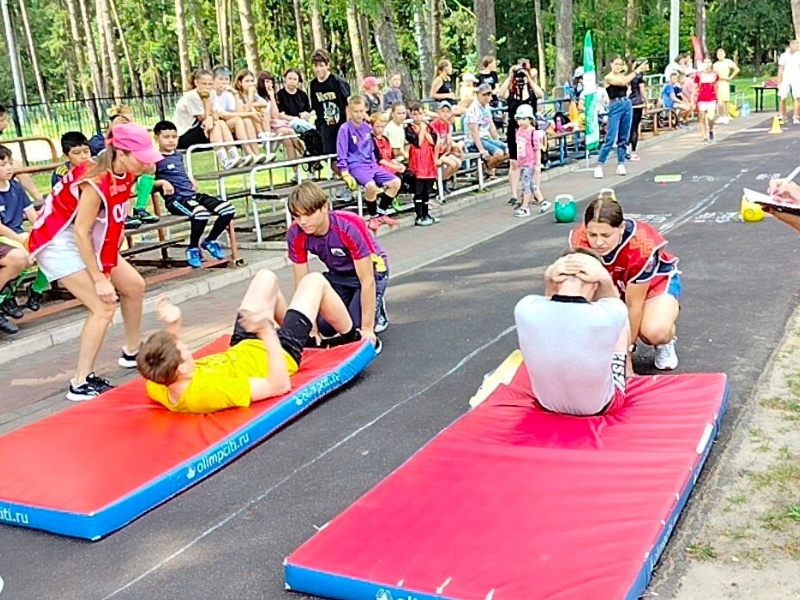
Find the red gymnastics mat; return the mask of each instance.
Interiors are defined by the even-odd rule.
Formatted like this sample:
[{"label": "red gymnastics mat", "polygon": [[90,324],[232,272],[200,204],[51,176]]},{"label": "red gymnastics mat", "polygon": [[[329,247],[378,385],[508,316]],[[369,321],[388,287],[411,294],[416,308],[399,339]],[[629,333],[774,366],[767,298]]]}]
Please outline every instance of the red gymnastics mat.
[{"label": "red gymnastics mat", "polygon": [[[75,406],[0,437],[0,522],[94,540],[116,530],[221,468],[326,395],[346,384],[368,365],[375,356],[372,344],[367,341],[323,350],[306,350],[299,371],[292,379],[292,390],[286,395],[253,404],[249,409],[237,408],[206,415],[173,413],[148,399],[141,378],[106,393],[96,399]],[[200,350],[199,356],[227,348],[227,336]]]},{"label": "red gymnastics mat", "polygon": [[447,428],[393,473],[305,543],[285,561],[285,582],[290,590],[342,600],[635,600],[645,591],[649,578],[705,461],[716,433],[727,400],[727,378],[723,373],[640,377],[629,380],[629,402],[616,413],[594,417],[569,417],[545,412],[533,406],[530,380],[523,366],[492,392],[484,402]]}]

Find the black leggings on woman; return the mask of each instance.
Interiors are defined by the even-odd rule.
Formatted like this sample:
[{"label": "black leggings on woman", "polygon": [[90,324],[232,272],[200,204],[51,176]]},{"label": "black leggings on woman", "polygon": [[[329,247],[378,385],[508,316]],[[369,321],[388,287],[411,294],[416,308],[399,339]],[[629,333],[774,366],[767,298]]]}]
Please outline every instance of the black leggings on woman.
[{"label": "black leggings on woman", "polygon": [[636,152],[638,144],[640,124],[642,119],[644,107],[635,107],[633,109],[630,133],[629,136],[629,152]]}]

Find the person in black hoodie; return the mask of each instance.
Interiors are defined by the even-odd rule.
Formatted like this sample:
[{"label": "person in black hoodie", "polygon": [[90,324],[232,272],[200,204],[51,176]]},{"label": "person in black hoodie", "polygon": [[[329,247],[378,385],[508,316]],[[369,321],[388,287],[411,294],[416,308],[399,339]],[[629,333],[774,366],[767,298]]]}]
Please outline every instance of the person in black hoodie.
[{"label": "person in black hoodie", "polygon": [[[347,119],[347,103],[351,93],[349,84],[341,78],[330,71],[330,58],[326,51],[317,49],[311,56],[312,67],[315,77],[310,83],[310,96],[312,112],[316,113],[316,127],[322,137],[323,149],[324,154],[336,154],[337,139],[339,128]],[[338,168],[334,165],[334,171],[338,173]]]}]

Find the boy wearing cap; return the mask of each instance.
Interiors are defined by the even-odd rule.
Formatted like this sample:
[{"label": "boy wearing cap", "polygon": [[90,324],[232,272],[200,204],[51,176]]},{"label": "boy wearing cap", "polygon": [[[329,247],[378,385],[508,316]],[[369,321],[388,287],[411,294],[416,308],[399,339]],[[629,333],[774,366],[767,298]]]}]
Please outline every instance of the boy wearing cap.
[{"label": "boy wearing cap", "polygon": [[487,84],[481,84],[477,89],[476,99],[472,103],[466,113],[464,119],[465,126],[468,134],[466,148],[469,152],[479,152],[487,165],[487,171],[490,177],[494,175],[495,168],[508,159],[508,148],[506,144],[499,140],[499,136],[493,120],[490,105],[492,93],[492,88]]},{"label": "boy wearing cap", "polygon": [[100,155],[95,163],[86,163],[72,169],[52,190],[28,240],[31,260],[35,258],[50,282],[57,280],[90,311],[81,334],[76,373],[70,384],[67,399],[75,402],[94,398],[112,387],[107,381],[94,373],[95,362],[116,309],[116,301],[119,295],[125,330],[125,343],[118,364],[126,368],[136,367],[136,356],[140,343],[140,330],[145,283],[140,274],[119,253],[119,243],[123,235],[125,218],[128,214],[132,188],[136,177],[153,168],[163,157],[153,148],[150,136],[145,128],[133,123],[121,123],[108,132],[107,151]]},{"label": "boy wearing cap", "polygon": [[384,110],[383,103],[383,99],[380,93],[380,82],[376,77],[369,76],[364,79],[362,83],[363,96],[366,102],[368,117],[378,112],[382,112]]},{"label": "boy wearing cap", "polygon": [[452,105],[447,101],[443,101],[438,104],[437,111],[437,117],[431,121],[430,128],[436,133],[437,139],[438,153],[436,157],[436,167],[442,167],[442,179],[446,194],[448,192],[447,183],[459,170],[461,163],[461,148],[453,139],[452,133],[453,121]]},{"label": "boy wearing cap", "polygon": [[[387,212],[400,189],[401,183],[400,179],[379,165],[376,160],[372,129],[367,119],[367,109],[365,99],[360,96],[352,96],[348,103],[350,117],[339,130],[337,140],[337,166],[349,188],[354,192],[358,185],[364,186],[364,198],[369,219],[369,228],[374,231],[378,230],[381,224],[392,226],[398,225],[398,221],[388,216]],[[384,189],[378,202],[379,187]]]},{"label": "boy wearing cap", "polygon": [[625,402],[628,345],[629,337],[627,309],[599,255],[592,250],[571,249],[545,271],[545,296],[530,295],[520,300],[514,311],[520,349],[531,380],[535,401],[546,410],[558,413],[580,416],[596,415],[619,409]]}]

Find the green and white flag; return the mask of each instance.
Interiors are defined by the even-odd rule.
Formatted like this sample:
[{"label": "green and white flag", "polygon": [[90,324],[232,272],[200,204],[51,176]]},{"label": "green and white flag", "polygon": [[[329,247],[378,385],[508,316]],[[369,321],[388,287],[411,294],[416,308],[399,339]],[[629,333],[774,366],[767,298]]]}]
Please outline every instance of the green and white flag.
[{"label": "green and white flag", "polygon": [[597,83],[592,40],[590,31],[586,32],[583,53],[583,65],[584,69],[583,86],[583,95],[585,107],[585,134],[587,151],[599,147],[599,129],[597,99]]}]

